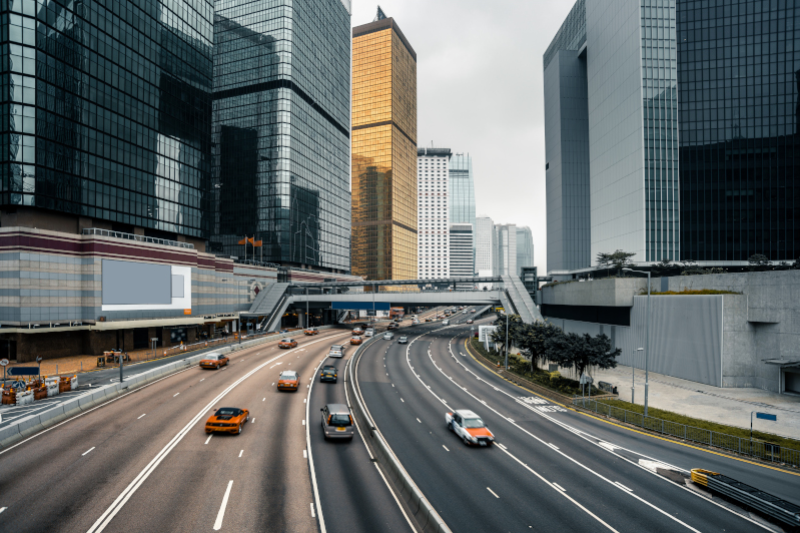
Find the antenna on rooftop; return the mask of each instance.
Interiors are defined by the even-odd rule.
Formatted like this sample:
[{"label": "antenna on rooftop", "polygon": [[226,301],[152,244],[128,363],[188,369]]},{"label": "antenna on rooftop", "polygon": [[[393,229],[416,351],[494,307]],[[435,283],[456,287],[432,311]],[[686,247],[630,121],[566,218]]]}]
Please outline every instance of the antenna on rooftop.
[{"label": "antenna on rooftop", "polygon": [[382,10],[380,6],[378,4],[376,18],[373,20],[376,21],[382,20],[387,18],[385,14]]}]

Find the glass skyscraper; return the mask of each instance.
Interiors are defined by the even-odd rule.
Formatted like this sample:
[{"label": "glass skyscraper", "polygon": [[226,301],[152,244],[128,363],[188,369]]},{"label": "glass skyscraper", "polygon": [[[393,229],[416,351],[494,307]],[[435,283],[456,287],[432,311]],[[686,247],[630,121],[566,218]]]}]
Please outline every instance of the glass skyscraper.
[{"label": "glass skyscraper", "polygon": [[0,4],[2,63],[0,70],[0,118],[0,202],[4,213],[36,208],[38,218],[60,214],[59,230],[71,232],[96,220],[101,227],[171,238],[187,238],[203,243],[210,225],[203,208],[210,170],[212,62],[212,1],[182,0],[140,2],[131,0],[66,2],[47,0],[3,0]]},{"label": "glass skyscraper", "polygon": [[530,228],[526,226],[516,226],[516,262],[517,274],[521,276],[522,268],[534,266],[534,245]]},{"label": "glass skyscraper", "polygon": [[305,2],[277,0],[216,0],[214,20],[213,163],[211,207],[213,213],[212,250],[242,257],[246,251],[238,242],[248,235],[264,243],[254,258],[270,262],[345,272],[350,271],[349,114],[350,100],[350,14],[340,0],[316,0]]},{"label": "glass skyscraper", "polygon": [[471,224],[474,228],[476,215],[474,183],[471,158],[469,154],[459,153],[453,155],[450,161],[450,224]]},{"label": "glass skyscraper", "polygon": [[716,261],[747,260],[752,254],[762,254],[773,260],[793,260],[800,256],[800,109],[800,4],[794,2],[714,1],[702,3],[678,0],[678,70],[680,113],[680,182],[683,255],[687,259]]},{"label": "glass skyscraper", "polygon": [[352,273],[370,279],[416,279],[418,267],[417,190],[417,126],[416,53],[391,17],[353,28],[352,195]]}]

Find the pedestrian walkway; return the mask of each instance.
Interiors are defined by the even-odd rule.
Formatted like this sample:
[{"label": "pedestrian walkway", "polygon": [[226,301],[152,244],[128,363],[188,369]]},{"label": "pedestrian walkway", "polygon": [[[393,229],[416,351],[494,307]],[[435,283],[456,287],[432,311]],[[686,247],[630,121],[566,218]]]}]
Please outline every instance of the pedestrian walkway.
[{"label": "pedestrian walkway", "polygon": [[[800,397],[776,393],[754,388],[719,388],[651,372],[649,372],[649,406],[708,421],[749,429],[752,411],[777,414],[777,423],[754,418],[753,429],[800,440]],[[631,401],[631,391],[632,371],[631,367],[619,365],[615,369],[603,370],[593,370],[592,375],[595,381],[605,381],[617,387],[620,400]],[[640,405],[644,404],[644,370],[635,369],[635,403]],[[566,368],[565,375],[570,371]]]}]

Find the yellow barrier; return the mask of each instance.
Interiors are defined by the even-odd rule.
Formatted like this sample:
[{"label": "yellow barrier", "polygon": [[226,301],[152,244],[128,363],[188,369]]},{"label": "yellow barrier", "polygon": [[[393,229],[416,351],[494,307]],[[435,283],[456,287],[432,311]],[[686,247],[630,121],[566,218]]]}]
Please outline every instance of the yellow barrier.
[{"label": "yellow barrier", "polygon": [[691,479],[694,483],[708,487],[707,474],[718,475],[718,473],[712,471],[701,469],[691,469]]}]

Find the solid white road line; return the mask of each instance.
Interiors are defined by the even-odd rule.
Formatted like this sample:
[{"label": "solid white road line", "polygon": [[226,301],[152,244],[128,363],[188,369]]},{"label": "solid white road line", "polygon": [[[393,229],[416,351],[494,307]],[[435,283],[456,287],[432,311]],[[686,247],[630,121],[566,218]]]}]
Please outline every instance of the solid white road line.
[{"label": "solid white road line", "polygon": [[553,444],[552,443],[548,443],[549,446],[555,450],[559,450],[559,448]]},{"label": "solid white road line", "polygon": [[146,417],[146,414],[142,414],[141,416],[137,418],[137,420],[143,418],[145,415]]},{"label": "solid white road line", "polygon": [[[314,464],[310,438],[310,425],[306,424],[304,419],[304,424],[306,428],[306,449],[303,454],[307,454],[314,498],[319,512],[319,516],[318,520],[320,533],[327,533],[326,527],[322,510],[321,503]],[[311,375],[315,376],[324,362],[325,362],[328,356],[324,356],[320,361]],[[310,420],[310,402],[306,402],[306,418]],[[310,398],[312,391],[311,385],[315,383],[312,379],[308,386],[309,389],[307,397]]]},{"label": "solid white road line", "polygon": [[233,484],[233,480],[230,480],[227,486],[227,488],[223,497],[221,505],[213,527],[214,530],[220,530],[222,526],[225,511],[231,490]]},{"label": "solid white road line", "polygon": [[243,454],[243,452],[244,450],[241,450],[239,456],[237,457],[241,458]]},{"label": "solid white road line", "polygon": [[82,454],[82,456],[84,456],[91,452],[91,451],[95,449],[95,447],[93,447],[91,448]]},{"label": "solid white road line", "polygon": [[504,445],[500,443],[496,442],[495,443],[495,444],[505,450],[507,450],[507,447]]},{"label": "solid white road line", "polygon": [[208,444],[208,443],[211,439],[213,437],[213,433],[211,434],[210,434],[204,444]]},{"label": "solid white road line", "polygon": [[487,487],[486,487],[489,492],[494,496],[499,499],[499,497],[491,488]]},{"label": "solid white road line", "polygon": [[449,452],[450,450],[444,445],[441,446],[445,449],[445,450]]},{"label": "solid white road line", "polygon": [[552,483],[552,485],[558,489],[563,492],[566,492],[566,490],[562,487],[556,483]]},{"label": "solid white road line", "polygon": [[172,396],[175,397],[180,394],[179,392],[174,395]]},{"label": "solid white road line", "polygon": [[624,490],[628,492],[633,492],[632,490],[621,483],[620,482],[616,482],[616,484]]}]

